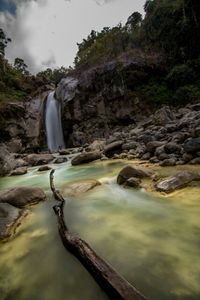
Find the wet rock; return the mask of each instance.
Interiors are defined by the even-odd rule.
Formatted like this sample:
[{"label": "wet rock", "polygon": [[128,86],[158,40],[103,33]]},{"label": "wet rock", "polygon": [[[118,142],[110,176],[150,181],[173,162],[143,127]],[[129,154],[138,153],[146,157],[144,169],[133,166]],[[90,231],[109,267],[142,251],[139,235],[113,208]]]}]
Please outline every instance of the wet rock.
[{"label": "wet rock", "polygon": [[62,194],[66,197],[72,197],[77,196],[86,192],[94,188],[99,185],[101,183],[96,180],[84,180],[86,181],[77,182],[64,185],[61,189]]},{"label": "wet rock", "polygon": [[129,178],[134,177],[141,178],[146,177],[150,177],[153,173],[153,172],[145,168],[139,167],[137,167],[133,165],[128,165],[122,169],[118,175],[117,179],[117,183],[120,185],[125,183]]},{"label": "wet rock", "polygon": [[47,165],[39,167],[37,171],[39,172],[48,171],[52,169],[52,168]]},{"label": "wet rock", "polygon": [[19,167],[21,168],[17,168],[10,173],[10,176],[23,175],[27,173],[28,171],[27,167]]},{"label": "wet rock", "polygon": [[34,166],[42,165],[47,164],[53,160],[54,158],[55,157],[51,154],[31,154],[24,158],[28,163],[29,165]]},{"label": "wet rock", "polygon": [[94,152],[84,152],[80,154],[73,158],[71,162],[73,166],[82,164],[91,162],[95,160],[97,160],[101,158],[101,152],[96,152],[96,151]]},{"label": "wet rock", "polygon": [[155,185],[156,190],[159,191],[167,193],[172,192],[177,189],[184,187],[193,181],[200,181],[200,175],[198,174],[192,173],[185,171],[177,173],[175,176],[172,176],[167,178]]},{"label": "wet rock", "polygon": [[124,186],[126,186],[136,188],[140,188],[141,180],[140,179],[135,177],[132,177],[130,178],[126,181]]},{"label": "wet rock", "polygon": [[24,210],[15,207],[7,203],[0,203],[0,239],[5,239],[9,238],[13,235],[14,235],[16,229],[21,223],[25,216],[27,215],[28,211],[23,209]]},{"label": "wet rock", "polygon": [[114,142],[105,146],[104,152],[106,156],[111,157],[116,153],[118,154],[118,153],[122,151],[122,149],[123,141],[119,140],[119,141]]},{"label": "wet rock", "polygon": [[59,154],[62,155],[67,155],[71,154],[71,151],[68,149],[61,149],[60,151],[59,149]]},{"label": "wet rock", "polygon": [[8,203],[19,208],[22,208],[28,206],[26,205],[31,205],[36,204],[42,201],[46,200],[46,196],[42,189],[34,187],[16,187],[18,188],[14,188],[3,190],[0,191],[0,203]]},{"label": "wet rock", "polygon": [[190,153],[194,153],[200,151],[200,137],[198,138],[193,138],[186,140],[186,141],[183,146],[183,147],[185,151],[185,152]]},{"label": "wet rock", "polygon": [[68,161],[69,160],[65,157],[59,157],[55,159],[53,163],[56,164],[60,164]]}]

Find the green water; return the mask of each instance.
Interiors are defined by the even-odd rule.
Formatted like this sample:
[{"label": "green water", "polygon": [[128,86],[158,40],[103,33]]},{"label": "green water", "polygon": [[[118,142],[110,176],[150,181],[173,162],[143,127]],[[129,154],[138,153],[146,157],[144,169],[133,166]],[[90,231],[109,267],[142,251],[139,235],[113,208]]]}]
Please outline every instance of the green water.
[{"label": "green water", "polygon": [[[119,161],[94,163],[78,167],[71,167],[68,162],[57,167],[55,174],[55,183],[58,188],[64,183],[85,179],[97,179],[104,183],[87,193],[69,201],[65,207],[65,214],[67,222],[72,231],[88,241],[95,250],[150,299],[159,300],[200,300],[200,257],[199,253],[200,243],[200,185],[193,186],[176,192],[171,196],[163,196],[143,190],[137,191],[124,189],[116,185],[114,177],[126,162]],[[48,172],[38,173],[36,168],[32,168],[26,175],[0,179],[0,189],[14,186],[27,185],[42,187],[48,195],[48,201],[32,207],[31,212],[22,226],[18,229],[16,237],[9,242],[0,244],[0,300],[60,300],[64,299],[75,300],[100,300],[107,299],[107,297],[77,260],[63,248],[57,230],[56,218],[52,209],[54,202],[49,189]],[[155,171],[168,175],[177,171],[173,167]],[[178,169],[187,168],[182,166]]]}]

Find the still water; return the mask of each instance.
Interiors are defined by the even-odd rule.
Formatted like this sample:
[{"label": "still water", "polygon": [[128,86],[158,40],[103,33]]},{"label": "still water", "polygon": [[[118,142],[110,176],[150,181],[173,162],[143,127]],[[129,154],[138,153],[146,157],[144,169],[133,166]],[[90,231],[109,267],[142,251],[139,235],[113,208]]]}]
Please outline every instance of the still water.
[{"label": "still water", "polygon": [[[125,277],[150,299],[159,300],[200,300],[200,256],[199,252],[200,244],[200,185],[195,185],[166,197],[143,189],[138,191],[123,188],[116,185],[115,177],[119,171],[126,163],[122,161],[112,161],[110,162],[98,162],[82,166],[72,167],[67,163],[56,166],[55,179],[56,188],[62,187],[63,183],[86,179],[99,179],[102,185],[74,199],[69,199],[65,208],[66,221],[72,231],[83,238],[105,259],[109,262]],[[15,238],[7,243],[0,243],[0,300],[6,300],[99,300],[108,299],[91,277],[76,259],[64,249],[58,235],[56,220],[52,207],[55,203],[52,197],[49,187],[48,172],[39,173],[36,168],[31,168],[26,175],[0,179],[0,188],[26,185],[42,187],[47,193],[48,201],[32,207],[30,213],[23,224],[18,230]],[[178,170],[173,168],[156,169],[156,171],[165,175],[170,175]],[[180,165],[179,169],[189,168]],[[148,187],[148,182],[143,183]]]}]

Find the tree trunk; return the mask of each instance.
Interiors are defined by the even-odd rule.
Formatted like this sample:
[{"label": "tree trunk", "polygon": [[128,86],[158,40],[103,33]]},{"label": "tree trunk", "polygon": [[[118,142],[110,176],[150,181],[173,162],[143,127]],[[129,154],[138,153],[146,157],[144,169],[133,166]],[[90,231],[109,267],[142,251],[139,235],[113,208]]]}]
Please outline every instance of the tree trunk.
[{"label": "tree trunk", "polygon": [[59,191],[55,189],[53,180],[53,176],[54,170],[52,170],[50,174],[50,186],[56,200],[61,202],[53,207],[54,211],[57,216],[59,233],[61,237],[64,246],[68,250],[81,262],[90,273],[103,290],[106,292],[110,299],[119,300],[145,300],[146,298],[124,278],[115,270],[104,260],[83,240],[75,236],[70,232],[65,223],[63,209],[65,201]]}]

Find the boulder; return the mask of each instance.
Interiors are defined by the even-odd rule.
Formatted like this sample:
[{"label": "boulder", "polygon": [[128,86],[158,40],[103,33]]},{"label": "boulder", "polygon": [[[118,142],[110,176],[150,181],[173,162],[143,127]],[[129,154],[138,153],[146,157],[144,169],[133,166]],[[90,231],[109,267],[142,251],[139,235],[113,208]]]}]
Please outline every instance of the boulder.
[{"label": "boulder", "polygon": [[168,142],[170,143],[167,143],[164,147],[165,152],[168,154],[177,153],[179,154],[181,152],[182,148],[181,146],[173,142]]},{"label": "boulder", "polygon": [[136,149],[138,145],[138,143],[134,141],[130,142],[128,142],[124,144],[123,143],[122,150],[127,150]]},{"label": "boulder", "polygon": [[105,146],[104,152],[106,156],[111,157],[116,153],[117,153],[121,152],[123,143],[123,141],[121,140],[117,141],[116,141]]},{"label": "boulder", "polygon": [[68,197],[72,197],[77,196],[90,190],[99,185],[101,183],[96,180],[84,180],[86,181],[77,182],[64,185],[61,189],[61,192],[63,196]]},{"label": "boulder", "polygon": [[27,167],[19,167],[21,168],[17,168],[10,173],[10,176],[22,175],[26,174],[28,170]]},{"label": "boulder", "polygon": [[25,159],[28,163],[28,164],[32,166],[36,166],[40,165],[47,164],[53,160],[54,158],[55,157],[51,154],[31,154],[27,156],[26,155]]},{"label": "boulder", "polygon": [[71,151],[68,149],[61,149],[60,151],[59,149],[59,154],[62,155],[67,155],[71,154]]},{"label": "boulder", "polygon": [[28,205],[32,205],[40,202],[46,200],[46,196],[42,189],[35,187],[18,187],[14,188],[3,190],[0,191],[0,203],[8,203],[19,208],[22,208],[27,206]]},{"label": "boulder", "polygon": [[137,188],[141,188],[140,187],[141,180],[140,179],[135,177],[133,177],[129,178],[125,183],[125,186]]},{"label": "boulder", "polygon": [[148,143],[147,142],[146,147],[147,151],[153,154],[155,152],[156,148],[163,146],[165,143],[166,142],[156,141],[152,141]]},{"label": "boulder", "polygon": [[87,147],[86,151],[90,152],[97,151],[103,151],[105,146],[105,140],[95,140],[94,142]]},{"label": "boulder", "polygon": [[71,162],[73,166],[74,165],[78,165],[91,162],[93,161],[101,158],[101,152],[96,152],[96,151],[94,152],[84,152],[80,154],[73,158]]},{"label": "boulder", "polygon": [[157,184],[155,186],[156,190],[159,191],[167,193],[173,192],[174,190],[179,189],[185,186],[193,181],[200,181],[200,175],[198,174],[193,173],[185,171],[183,171],[178,173],[174,176],[169,177],[163,180]]},{"label": "boulder", "polygon": [[196,138],[187,139],[183,145],[183,147],[185,151],[185,152],[190,153],[194,153],[200,151],[200,137]]},{"label": "boulder", "polygon": [[158,125],[165,125],[174,121],[175,119],[175,114],[171,111],[169,107],[165,106],[166,107],[163,107],[155,112],[154,117],[153,119],[155,124]]},{"label": "boulder", "polygon": [[13,206],[7,203],[0,203],[0,239],[6,239],[10,237],[14,234],[16,229],[21,223],[24,217],[27,215],[28,211],[24,209],[20,209]]},{"label": "boulder", "polygon": [[136,177],[138,178],[149,177],[154,174],[153,173],[153,172],[145,168],[139,167],[137,167],[133,165],[128,165],[122,169],[118,175],[117,179],[117,183],[120,185],[124,184],[129,178]]},{"label": "boulder", "polygon": [[37,171],[40,172],[51,170],[52,168],[47,165],[39,167]]},{"label": "boulder", "polygon": [[167,158],[169,159],[164,159],[161,163],[160,161],[160,166],[175,166],[176,165],[176,161],[178,161],[174,158]]},{"label": "boulder", "polygon": [[54,162],[56,164],[60,164],[68,161],[69,160],[65,157],[59,157],[55,159]]}]

